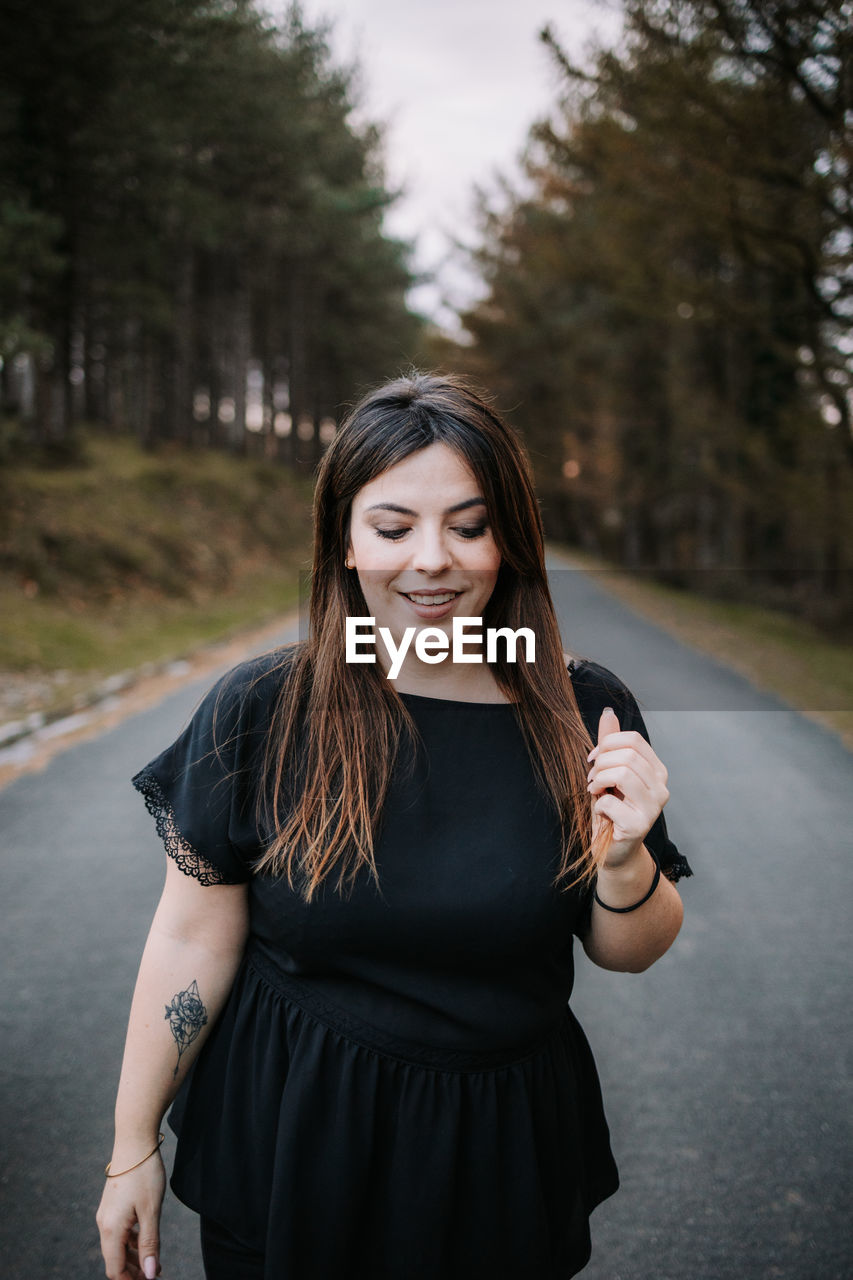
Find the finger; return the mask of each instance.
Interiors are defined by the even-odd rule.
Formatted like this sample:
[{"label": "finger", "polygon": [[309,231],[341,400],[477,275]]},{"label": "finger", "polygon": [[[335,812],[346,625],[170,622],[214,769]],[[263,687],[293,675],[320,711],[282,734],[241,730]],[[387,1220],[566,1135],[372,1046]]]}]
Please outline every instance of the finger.
[{"label": "finger", "polygon": [[608,754],[594,764],[587,775],[587,791],[605,791],[607,787],[622,786],[622,782],[630,783],[629,778],[633,777],[652,795],[657,795],[662,789],[662,776],[653,769],[651,764],[636,754],[623,751]]},{"label": "finger", "polygon": [[139,1230],[137,1241],[137,1251],[142,1272],[147,1280],[154,1280],[158,1273],[160,1244],[159,1237],[159,1216],[140,1213]]},{"label": "finger", "polygon": [[597,738],[599,747],[605,737],[619,732],[620,727],[618,719],[612,707],[605,707],[602,711],[599,720]]},{"label": "finger", "polygon": [[133,1275],[133,1264],[129,1263],[127,1255],[126,1232],[116,1231],[108,1227],[101,1227],[101,1245],[106,1275],[117,1280],[122,1280]]},{"label": "finger", "polygon": [[593,797],[592,811],[594,819],[604,817],[608,818],[627,836],[634,838],[645,838],[661,811],[661,807],[656,801],[636,803],[629,798],[623,798],[607,790],[600,795]]},{"label": "finger", "polygon": [[139,1261],[137,1246],[138,1238],[138,1223],[133,1228],[127,1240],[125,1252],[126,1259],[125,1268],[121,1274],[121,1280],[145,1280]]},{"label": "finger", "polygon": [[616,750],[631,748],[653,765],[664,767],[651,746],[637,730],[625,730],[619,732],[606,735],[606,740],[600,739],[597,745],[590,754],[594,759],[600,760],[603,754]]},{"label": "finger", "polygon": [[639,772],[643,769],[650,777],[657,771],[662,773],[664,768],[661,762],[655,757],[651,759],[645,754],[631,746],[626,746],[610,748],[605,746],[597,755],[594,762],[589,771],[590,777],[596,768],[625,764],[634,768]]},{"label": "finger", "polygon": [[617,787],[625,794],[637,799],[653,800],[657,794],[656,785],[657,781],[646,761],[638,761],[635,755],[622,762],[610,761],[609,754],[605,763],[597,764],[588,781],[588,790],[592,793],[597,793],[610,787]]},{"label": "finger", "polygon": [[609,792],[606,792],[596,798],[593,805],[593,815],[597,818],[608,817],[617,829],[624,834],[621,838],[638,838],[642,835],[646,834],[651,824],[642,811]]}]

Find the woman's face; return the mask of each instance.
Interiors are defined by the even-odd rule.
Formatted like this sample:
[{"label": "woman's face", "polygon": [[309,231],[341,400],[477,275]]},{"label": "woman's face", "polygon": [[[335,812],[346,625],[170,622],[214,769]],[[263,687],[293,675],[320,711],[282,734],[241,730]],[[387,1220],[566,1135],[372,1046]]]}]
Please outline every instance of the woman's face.
[{"label": "woman's face", "polygon": [[[453,616],[481,617],[496,585],[501,558],[487,520],[487,508],[479,484],[465,461],[447,445],[436,442],[416,452],[369,482],[355,496],[351,509],[347,567],[356,569],[369,614],[375,618],[375,627],[387,626],[398,645],[407,627],[438,627],[451,637]],[[377,642],[377,655],[381,662],[384,646]]]}]

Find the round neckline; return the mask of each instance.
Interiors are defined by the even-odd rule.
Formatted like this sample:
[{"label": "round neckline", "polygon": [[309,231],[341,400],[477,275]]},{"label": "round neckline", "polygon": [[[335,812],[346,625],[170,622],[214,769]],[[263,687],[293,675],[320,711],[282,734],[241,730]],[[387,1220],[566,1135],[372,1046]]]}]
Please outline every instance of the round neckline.
[{"label": "round neckline", "polygon": [[431,696],[400,691],[399,696],[403,698],[409,698],[421,702],[452,706],[473,707],[490,707],[511,708],[517,706],[518,702],[497,701],[493,702],[485,701],[474,701],[444,698],[438,698]]},{"label": "round neckline", "polygon": [[[519,702],[492,702],[439,698],[428,695],[418,694],[403,691],[399,691],[399,697],[404,698],[410,698],[422,703],[441,704],[466,707],[507,707],[511,708],[517,706]],[[566,666],[571,678],[579,668],[587,659],[575,660],[573,657]]]}]

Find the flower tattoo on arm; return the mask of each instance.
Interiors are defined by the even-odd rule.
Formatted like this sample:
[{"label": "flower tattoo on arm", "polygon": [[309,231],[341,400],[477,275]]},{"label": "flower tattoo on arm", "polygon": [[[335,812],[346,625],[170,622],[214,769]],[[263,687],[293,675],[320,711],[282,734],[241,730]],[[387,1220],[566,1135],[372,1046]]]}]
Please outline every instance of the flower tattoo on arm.
[{"label": "flower tattoo on arm", "polygon": [[197,1037],[208,1020],[206,1010],[200,998],[197,981],[193,980],[189,988],[173,996],[171,1004],[165,1006],[165,1018],[169,1020],[172,1033],[178,1047],[178,1060],[173,1073],[173,1079],[177,1076],[182,1054]]}]

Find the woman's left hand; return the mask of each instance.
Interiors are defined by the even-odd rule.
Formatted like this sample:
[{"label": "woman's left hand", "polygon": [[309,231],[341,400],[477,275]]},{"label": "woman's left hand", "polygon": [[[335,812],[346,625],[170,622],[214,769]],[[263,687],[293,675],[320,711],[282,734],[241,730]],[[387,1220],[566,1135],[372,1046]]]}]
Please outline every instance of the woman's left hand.
[{"label": "woman's left hand", "polygon": [[613,836],[604,861],[604,867],[612,868],[623,865],[642,845],[643,840],[670,797],[666,784],[669,773],[644,737],[638,731],[620,731],[618,718],[612,708],[604,708],[599,721],[597,745],[590,754],[591,763],[589,788],[593,803],[593,838],[600,828],[602,815],[611,818],[613,825]]}]

